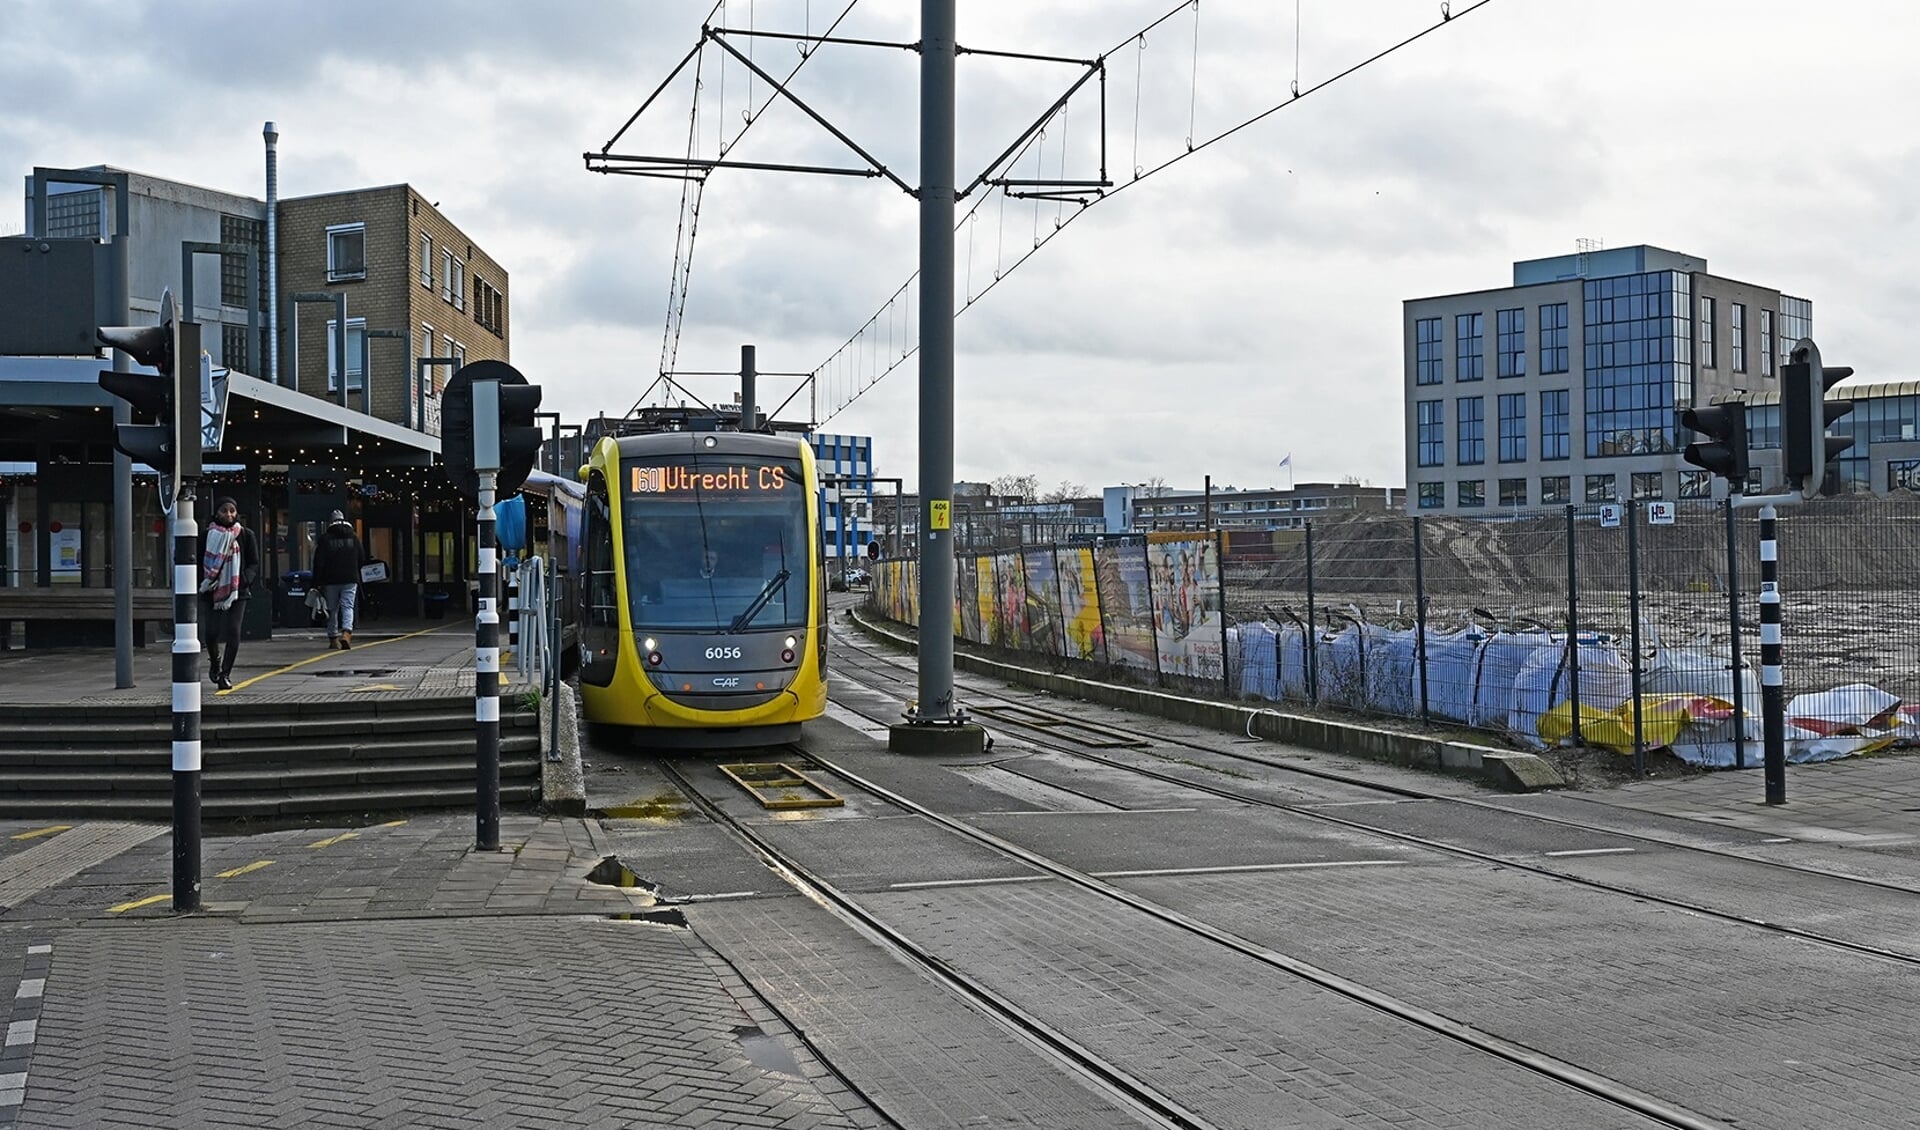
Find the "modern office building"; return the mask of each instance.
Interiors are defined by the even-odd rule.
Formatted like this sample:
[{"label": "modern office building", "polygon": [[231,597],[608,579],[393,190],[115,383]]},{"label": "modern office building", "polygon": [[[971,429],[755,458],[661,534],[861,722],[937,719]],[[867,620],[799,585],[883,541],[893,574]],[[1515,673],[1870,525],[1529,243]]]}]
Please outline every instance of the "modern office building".
[{"label": "modern office building", "polygon": [[1361,511],[1386,512],[1394,505],[1396,490],[1354,483],[1301,483],[1288,488],[1235,489],[1228,488],[1205,491],[1145,488],[1134,485],[1107,487],[1103,492],[1106,533],[1130,533],[1170,530],[1299,530],[1314,518]]},{"label": "modern office building", "polygon": [[[1795,341],[1813,334],[1812,303],[1768,287],[1712,275],[1702,257],[1641,245],[1515,262],[1510,287],[1407,300],[1403,309],[1407,510],[1491,516],[1524,508],[1643,499],[1711,499],[1716,489],[1711,475],[1685,463],[1680,455],[1693,436],[1677,425],[1680,409],[1740,397],[1777,399],[1780,369]],[[1758,460],[1767,490],[1779,481],[1778,455]]]},{"label": "modern office building", "polygon": [[874,477],[871,437],[809,432],[807,439],[813,449],[822,486],[822,523],[826,557],[835,564],[863,556],[875,534]]}]

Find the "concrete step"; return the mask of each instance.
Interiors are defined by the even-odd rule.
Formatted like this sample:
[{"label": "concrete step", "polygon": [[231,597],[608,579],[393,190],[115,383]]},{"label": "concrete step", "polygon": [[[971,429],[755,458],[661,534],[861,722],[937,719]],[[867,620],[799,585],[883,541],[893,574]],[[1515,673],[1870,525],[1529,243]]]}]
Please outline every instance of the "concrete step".
[{"label": "concrete step", "polygon": [[[449,786],[388,789],[338,788],[312,791],[296,795],[278,792],[203,795],[202,816],[205,822],[341,813],[375,813],[426,809],[471,808],[475,802],[471,783],[462,788]],[[0,793],[0,819],[105,819],[171,822],[171,794],[164,798],[136,793]],[[539,801],[539,784],[502,781],[500,796],[502,806],[530,805]]]},{"label": "concrete step", "polygon": [[[200,775],[203,800],[218,795],[275,791],[291,794],[350,787],[376,789],[446,781],[472,790],[476,768],[471,754],[464,757],[422,757],[407,761],[372,765],[334,764],[250,769],[208,769]],[[111,771],[60,770],[0,775],[0,792],[37,793],[49,792],[126,794],[147,793],[172,795],[172,772],[166,766],[143,769],[118,767]],[[542,772],[538,750],[510,756],[504,750],[500,767],[501,781],[538,781]]]},{"label": "concrete step", "polygon": [[[378,735],[447,733],[473,735],[475,723],[470,703],[464,710],[414,713],[388,717],[355,715],[293,719],[255,719],[228,721],[202,719],[202,747],[271,744],[277,746]],[[170,714],[154,718],[118,720],[68,720],[54,725],[22,724],[7,728],[5,719],[0,717],[0,759],[18,750],[103,749],[133,745],[170,748],[172,727]],[[502,736],[522,731],[537,732],[541,721],[530,714],[514,713],[501,717]]]},{"label": "concrete step", "polygon": [[[405,762],[426,757],[473,757],[475,739],[471,729],[463,732],[427,732],[405,741],[298,743],[285,742],[247,746],[203,744],[203,769],[209,772],[232,768],[297,768],[338,763],[361,766],[386,762]],[[70,747],[0,750],[0,783],[13,775],[49,769],[76,771],[89,767],[171,769],[170,738],[160,738],[138,746]],[[538,751],[541,737],[532,727],[502,731],[500,746],[503,756]]]}]

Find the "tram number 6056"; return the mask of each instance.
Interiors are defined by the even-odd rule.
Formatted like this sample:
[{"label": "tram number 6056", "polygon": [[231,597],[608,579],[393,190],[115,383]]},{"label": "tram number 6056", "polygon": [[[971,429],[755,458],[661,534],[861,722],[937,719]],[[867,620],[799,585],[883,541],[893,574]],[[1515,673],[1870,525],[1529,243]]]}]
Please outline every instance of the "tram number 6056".
[{"label": "tram number 6056", "polygon": [[710,660],[739,659],[743,657],[743,650],[737,646],[717,646],[706,648],[705,657]]}]

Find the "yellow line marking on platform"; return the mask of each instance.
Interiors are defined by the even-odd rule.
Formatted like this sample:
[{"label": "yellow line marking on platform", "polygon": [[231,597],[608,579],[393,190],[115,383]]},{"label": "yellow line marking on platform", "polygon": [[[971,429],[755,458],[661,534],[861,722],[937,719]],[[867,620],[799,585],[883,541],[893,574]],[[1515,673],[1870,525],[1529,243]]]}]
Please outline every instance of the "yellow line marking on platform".
[{"label": "yellow line marking on platform", "polygon": [[423,630],[388,639],[376,640],[357,645],[348,651],[328,651],[262,674],[235,684],[231,691],[217,691],[216,696],[238,691],[270,678],[289,673],[300,668],[332,658],[348,655],[352,652],[398,642],[463,626],[457,623]]},{"label": "yellow line marking on platform", "polygon": [[328,847],[347,840],[360,837],[360,832],[348,831],[335,836],[317,841],[307,845],[311,848],[316,849]]},{"label": "yellow line marking on platform", "polygon": [[161,902],[170,902],[172,894],[160,894],[120,904],[109,908],[107,913],[114,914],[136,909]]},{"label": "yellow line marking on platform", "polygon": [[13,835],[9,838],[17,841],[33,839],[70,830],[72,826],[68,825],[55,825]]},{"label": "yellow line marking on platform", "polygon": [[397,691],[403,689],[398,684],[383,683],[379,684],[373,684],[351,688],[352,693],[380,691]]},{"label": "yellow line marking on platform", "polygon": [[410,822],[406,819],[399,819],[378,825],[378,827],[389,828],[402,826]]},{"label": "yellow line marking on platform", "polygon": [[215,874],[217,878],[226,879],[234,878],[272,865],[274,860],[258,860],[248,864]]}]

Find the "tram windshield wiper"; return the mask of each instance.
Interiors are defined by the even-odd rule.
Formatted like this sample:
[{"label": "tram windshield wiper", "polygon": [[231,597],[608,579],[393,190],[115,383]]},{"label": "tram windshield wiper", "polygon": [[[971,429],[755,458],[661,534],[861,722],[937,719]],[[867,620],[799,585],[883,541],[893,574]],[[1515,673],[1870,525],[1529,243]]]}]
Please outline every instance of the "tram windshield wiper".
[{"label": "tram windshield wiper", "polygon": [[783,568],[771,578],[746,609],[732,620],[728,629],[729,634],[741,632],[766,606],[775,594],[779,592],[790,578],[790,571]]}]

